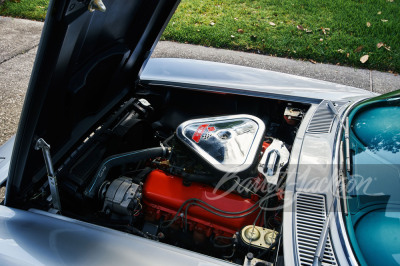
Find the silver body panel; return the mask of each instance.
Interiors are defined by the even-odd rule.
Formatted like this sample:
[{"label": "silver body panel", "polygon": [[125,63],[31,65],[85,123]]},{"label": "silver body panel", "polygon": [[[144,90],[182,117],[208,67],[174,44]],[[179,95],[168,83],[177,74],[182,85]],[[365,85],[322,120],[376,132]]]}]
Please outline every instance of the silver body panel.
[{"label": "silver body panel", "polygon": [[8,172],[10,164],[11,156],[15,140],[15,135],[14,135],[5,143],[1,146],[0,147],[0,185],[3,185],[7,179],[8,175]]},{"label": "silver body panel", "polygon": [[40,211],[26,211],[0,206],[0,257],[1,265],[132,265],[197,265],[201,266],[222,265],[233,265],[222,261],[196,253],[132,235],[52,214],[44,213]]},{"label": "silver body panel", "polygon": [[145,69],[140,76],[140,82],[145,83],[166,85],[180,87],[184,86],[189,87],[192,85],[196,88],[228,88],[245,93],[258,92],[268,94],[269,98],[274,98],[294,100],[296,99],[316,103],[323,99],[335,101],[346,100],[355,100],[357,99],[376,96],[377,94],[361,89],[319,80],[277,72],[221,63],[186,59],[153,58],[148,61]]}]

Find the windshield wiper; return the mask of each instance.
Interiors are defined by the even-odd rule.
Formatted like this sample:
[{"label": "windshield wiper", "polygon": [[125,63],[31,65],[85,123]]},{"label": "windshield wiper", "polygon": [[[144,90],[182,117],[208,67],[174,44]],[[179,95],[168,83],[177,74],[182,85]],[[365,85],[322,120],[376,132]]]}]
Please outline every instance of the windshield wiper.
[{"label": "windshield wiper", "polygon": [[334,194],[333,196],[334,198],[329,208],[326,220],[324,221],[323,228],[320,235],[319,239],[314,256],[313,262],[313,266],[318,266],[322,264],[326,244],[328,235],[329,233],[329,227],[331,216],[334,212],[334,207],[338,197],[337,198]]},{"label": "windshield wiper", "polygon": [[329,230],[329,222],[331,214],[331,212],[329,212],[327,217],[324,223],[324,226],[319,239],[314,256],[313,262],[313,266],[317,266],[321,265],[323,258],[324,253],[327,239]]},{"label": "windshield wiper", "polygon": [[345,137],[345,144],[346,148],[345,152],[346,164],[346,169],[349,174],[351,170],[350,159],[350,152],[349,133],[349,121],[347,116],[346,118],[346,122],[344,125],[340,118],[340,115],[332,101],[328,100],[327,103],[327,105],[332,112],[334,113],[335,117],[337,117],[338,121],[344,130],[345,132],[344,139]]},{"label": "windshield wiper", "polygon": [[343,202],[343,210],[345,215],[349,214],[348,213],[347,200],[346,201],[347,197],[346,193],[347,191],[345,180],[347,172],[344,169],[344,165],[345,163],[342,158],[345,152],[344,151],[344,144],[342,140],[340,144],[340,148],[339,171],[339,175],[340,189],[341,195]]}]

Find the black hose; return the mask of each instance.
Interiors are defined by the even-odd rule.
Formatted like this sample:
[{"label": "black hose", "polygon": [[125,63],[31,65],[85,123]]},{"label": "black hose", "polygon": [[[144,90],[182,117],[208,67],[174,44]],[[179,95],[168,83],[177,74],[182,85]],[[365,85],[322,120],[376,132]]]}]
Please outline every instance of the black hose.
[{"label": "black hose", "polygon": [[135,163],[146,159],[163,156],[167,155],[167,149],[163,147],[157,147],[155,148],[151,148],[119,154],[113,155],[105,159],[101,164],[97,171],[93,180],[90,184],[86,189],[84,193],[86,197],[93,198],[96,196],[101,185],[104,181],[106,179],[107,175],[111,168],[117,166],[121,166],[130,163]]},{"label": "black hose", "polygon": [[[211,241],[213,242],[213,246],[217,248],[225,248],[232,247],[234,245],[233,240],[234,242],[234,238],[233,237],[217,236]],[[217,239],[224,239],[232,241],[231,243],[227,244],[220,244],[216,243]]]},{"label": "black hose", "polygon": [[233,240],[235,239],[233,237],[219,236],[215,236],[214,240],[220,239]]},{"label": "black hose", "polygon": [[201,203],[214,210],[218,212],[220,212],[224,214],[233,215],[241,214],[249,211],[258,205],[258,204],[261,200],[258,201],[253,205],[247,209],[240,211],[235,212],[225,211],[217,208],[202,200],[195,198],[193,198],[193,202],[194,201]]},{"label": "black hose", "polygon": [[[236,212],[232,212],[221,210],[199,199],[195,198],[191,198],[191,199],[186,200],[180,207],[172,219],[164,222],[168,222],[168,224],[161,227],[166,228],[173,224],[176,220],[180,214],[185,205],[192,201],[195,202],[199,202],[219,212],[226,214],[232,215],[241,214],[249,211],[258,206],[262,199],[261,199],[255,203],[255,204],[248,208],[248,209]],[[238,217],[231,217],[234,218],[240,218]]]},{"label": "black hose", "polygon": [[209,209],[205,206],[202,205],[195,202],[192,202],[188,204],[185,210],[185,232],[187,229],[187,215],[189,207],[193,205],[196,206],[197,206],[213,214],[224,218],[233,219],[242,218],[247,216],[255,212],[258,208],[255,208],[249,212],[239,215],[227,215],[221,214]]}]

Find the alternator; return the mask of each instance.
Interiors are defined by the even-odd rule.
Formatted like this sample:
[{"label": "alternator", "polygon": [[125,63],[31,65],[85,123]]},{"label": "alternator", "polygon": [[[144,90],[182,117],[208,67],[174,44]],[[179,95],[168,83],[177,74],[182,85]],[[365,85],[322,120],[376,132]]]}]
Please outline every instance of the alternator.
[{"label": "alternator", "polygon": [[104,191],[105,193],[103,211],[107,212],[108,210],[116,213],[122,215],[132,215],[135,210],[138,210],[138,205],[139,207],[142,195],[142,189],[140,185],[133,183],[131,178],[123,177],[119,177],[110,183],[108,182],[103,185],[100,193],[104,195]]}]

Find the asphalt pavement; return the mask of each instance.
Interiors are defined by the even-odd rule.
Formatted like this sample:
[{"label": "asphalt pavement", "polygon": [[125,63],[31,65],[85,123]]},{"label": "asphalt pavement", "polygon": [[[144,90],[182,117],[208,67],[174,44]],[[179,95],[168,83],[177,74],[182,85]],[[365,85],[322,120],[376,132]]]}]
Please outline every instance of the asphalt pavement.
[{"label": "asphalt pavement", "polygon": [[[221,62],[275,71],[313,78],[351,86],[381,93],[392,91],[400,88],[400,76],[382,72],[327,64],[314,64],[308,61],[295,60],[257,54],[184,44],[163,41],[158,44],[152,57],[176,57]],[[15,134],[28,83],[40,38],[43,23],[34,21],[4,17],[0,17],[0,145]]]}]

